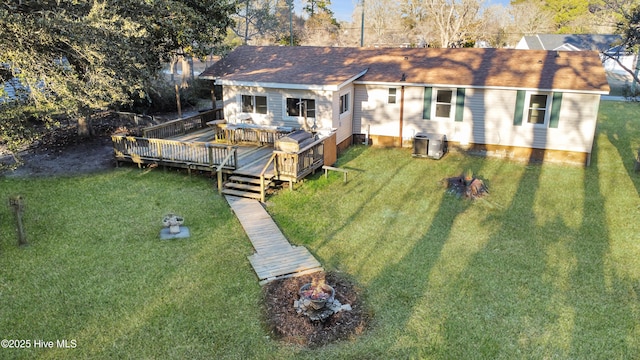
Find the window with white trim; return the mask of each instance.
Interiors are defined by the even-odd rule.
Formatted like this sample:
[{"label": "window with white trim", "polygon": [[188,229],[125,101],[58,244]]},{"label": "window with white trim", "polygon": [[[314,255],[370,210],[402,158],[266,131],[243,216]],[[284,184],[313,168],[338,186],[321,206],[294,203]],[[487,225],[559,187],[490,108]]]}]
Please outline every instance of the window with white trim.
[{"label": "window with white trim", "polygon": [[397,100],[397,88],[389,88],[388,91],[388,103],[391,104],[395,104]]},{"label": "window with white trim", "polygon": [[451,118],[454,98],[454,91],[451,89],[435,89],[436,94],[435,99],[435,118],[444,118],[448,119]]},{"label": "window with white trim", "polygon": [[539,94],[532,94],[528,97],[527,112],[527,123],[535,125],[545,125],[549,117],[550,110],[549,108],[550,96],[546,94]]},{"label": "window with white trim", "polygon": [[303,117],[306,108],[306,118],[315,118],[315,111],[316,113],[315,104],[315,100],[311,99],[297,98],[286,98],[286,115],[292,117]]},{"label": "window with white trim", "polygon": [[242,108],[242,112],[244,113],[267,114],[267,96],[245,95],[241,95]]},{"label": "window with white trim", "polygon": [[339,114],[341,114],[345,113],[349,111],[349,93],[347,93],[340,96],[339,108],[340,106]]}]

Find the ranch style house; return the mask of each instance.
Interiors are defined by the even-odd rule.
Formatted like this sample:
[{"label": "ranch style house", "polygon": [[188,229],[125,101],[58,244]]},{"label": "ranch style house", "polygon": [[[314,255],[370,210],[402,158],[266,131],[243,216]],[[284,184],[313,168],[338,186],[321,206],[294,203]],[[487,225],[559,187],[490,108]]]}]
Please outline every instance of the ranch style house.
[{"label": "ranch style house", "polygon": [[329,47],[239,46],[207,69],[199,76],[221,86],[224,118],[228,123],[252,123],[258,125],[313,129],[335,133],[337,150],[342,150],[354,143],[365,143],[381,146],[411,146],[417,134],[443,134],[449,145],[484,154],[540,161],[559,161],[589,165],[593,144],[600,97],[610,91],[599,55],[594,51],[558,51],[474,48],[450,49],[422,48],[363,48]]}]

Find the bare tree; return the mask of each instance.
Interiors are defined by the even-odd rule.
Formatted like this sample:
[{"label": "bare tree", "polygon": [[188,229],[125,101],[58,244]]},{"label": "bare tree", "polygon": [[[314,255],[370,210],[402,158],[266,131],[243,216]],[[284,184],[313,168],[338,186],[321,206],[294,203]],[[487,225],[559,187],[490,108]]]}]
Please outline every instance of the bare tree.
[{"label": "bare tree", "polygon": [[305,38],[304,43],[307,44],[320,45],[327,46],[336,44],[339,36],[340,26],[334,16],[334,12],[330,9],[331,1],[329,0],[307,0],[303,9],[309,17],[305,23]]},{"label": "bare tree", "polygon": [[[390,45],[398,42],[394,35],[401,32],[402,26],[400,22],[402,16],[397,1],[391,0],[365,0],[365,16],[364,33],[365,45]],[[362,26],[361,20],[359,16],[354,16],[357,26]],[[360,6],[357,11],[363,11]]]},{"label": "bare tree", "polygon": [[475,41],[475,33],[479,23],[480,14],[482,7],[482,0],[426,0],[422,3],[424,14],[417,26],[417,28],[423,38],[428,41],[430,46],[447,47],[458,47],[462,46],[469,41]]},{"label": "bare tree", "polygon": [[510,13],[513,19],[513,27],[516,33],[527,36],[542,33],[549,33],[553,32],[555,28],[555,24],[553,20],[553,13],[548,10],[545,10],[539,2],[528,1],[511,5]]},{"label": "bare tree", "polygon": [[509,18],[508,9],[500,5],[494,5],[486,8],[482,13],[480,20],[476,29],[476,38],[477,42],[483,42],[490,47],[504,47],[518,40],[511,37],[507,30],[511,24]]},{"label": "bare tree", "polygon": [[277,16],[277,10],[278,0],[241,0],[238,4],[237,13],[232,17],[236,20],[236,24],[232,29],[236,35],[243,39],[243,44],[254,43],[259,42],[259,38],[269,37],[275,33],[279,26]]}]

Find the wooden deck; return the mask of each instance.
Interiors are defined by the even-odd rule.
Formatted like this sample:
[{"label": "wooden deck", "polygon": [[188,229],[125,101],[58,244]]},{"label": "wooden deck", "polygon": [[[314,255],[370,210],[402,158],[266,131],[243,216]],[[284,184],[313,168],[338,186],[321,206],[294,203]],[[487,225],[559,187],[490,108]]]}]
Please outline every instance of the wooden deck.
[{"label": "wooden deck", "polygon": [[[273,153],[273,147],[271,144],[263,145],[247,145],[237,144],[238,154],[238,168],[233,172],[236,174],[254,176],[259,176],[264,167]],[[198,142],[219,143],[216,138],[216,133],[210,128],[205,128],[189,133],[171,137],[170,140],[174,140],[182,142]],[[273,176],[273,165],[268,170],[265,176],[269,177]]]},{"label": "wooden deck", "polygon": [[228,124],[222,119],[216,119],[219,115],[215,110],[186,118],[173,120],[143,129],[143,137],[120,135],[112,135],[116,167],[122,162],[135,163],[140,167],[149,165],[187,169],[190,175],[192,170],[212,173],[217,175],[218,191],[234,196],[244,196],[264,201],[268,188],[275,182],[289,182],[289,187],[293,189],[293,183],[299,181],[324,165],[335,163],[335,133],[316,135],[314,141],[295,152],[287,152],[273,149],[274,144],[283,137],[291,133],[292,128],[246,124]]},{"label": "wooden deck", "polygon": [[242,225],[253,245],[256,252],[248,258],[256,273],[261,284],[281,278],[298,276],[324,270],[321,265],[305,247],[291,246],[270,216],[257,200],[226,196],[227,201]]}]

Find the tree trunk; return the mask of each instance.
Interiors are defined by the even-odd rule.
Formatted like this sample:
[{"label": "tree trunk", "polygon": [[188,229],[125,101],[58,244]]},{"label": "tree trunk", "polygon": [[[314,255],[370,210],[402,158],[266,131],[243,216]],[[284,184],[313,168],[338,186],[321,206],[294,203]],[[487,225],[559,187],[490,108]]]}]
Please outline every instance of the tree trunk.
[{"label": "tree trunk", "polygon": [[174,56],[171,60],[170,63],[170,81],[174,82],[176,80],[175,77],[177,70],[177,66],[178,58]]},{"label": "tree trunk", "polygon": [[250,4],[249,0],[246,0],[245,3],[245,18],[244,45],[247,45],[248,43],[249,22],[249,10]]},{"label": "tree trunk", "polygon": [[190,62],[185,56],[181,56],[180,59],[182,73],[181,76],[181,82],[180,87],[183,88],[188,88],[189,86],[189,82],[192,72],[192,67]]},{"label": "tree trunk", "polygon": [[180,95],[179,86],[177,82],[175,82],[176,101],[177,108],[178,112],[178,117],[181,118],[182,118],[182,111],[181,106]]},{"label": "tree trunk", "polygon": [[91,110],[86,110],[82,112],[82,115],[78,119],[78,127],[77,132],[79,136],[84,137],[89,137],[94,135],[94,131],[92,125]]}]

